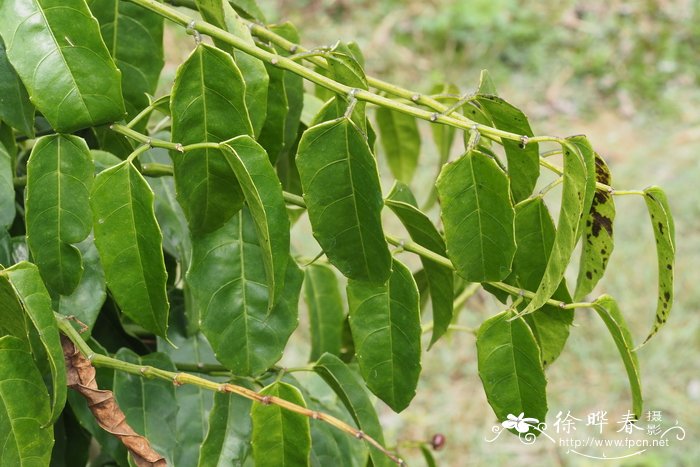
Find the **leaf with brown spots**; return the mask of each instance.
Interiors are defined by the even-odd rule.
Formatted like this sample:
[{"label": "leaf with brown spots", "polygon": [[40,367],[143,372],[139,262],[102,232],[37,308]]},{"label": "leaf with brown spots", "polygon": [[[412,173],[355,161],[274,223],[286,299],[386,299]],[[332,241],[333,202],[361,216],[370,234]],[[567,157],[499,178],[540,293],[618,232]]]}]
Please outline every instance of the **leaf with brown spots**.
[{"label": "leaf with brown spots", "polygon": [[[595,190],[588,215],[584,217],[585,221],[583,225],[582,236],[583,243],[575,294],[575,300],[579,301],[592,291],[605,272],[609,258],[614,248],[613,227],[616,212],[613,197],[605,190]],[[605,162],[599,155],[595,153],[595,167],[596,181],[608,185],[612,182],[610,172]]]},{"label": "leaf with brown spots", "polygon": [[661,188],[654,186],[644,190],[645,200],[650,217],[656,245],[658,268],[658,297],[655,321],[650,332],[640,347],[646,343],[666,323],[673,304],[673,285],[674,275],[673,266],[675,258],[675,227],[665,192]]}]

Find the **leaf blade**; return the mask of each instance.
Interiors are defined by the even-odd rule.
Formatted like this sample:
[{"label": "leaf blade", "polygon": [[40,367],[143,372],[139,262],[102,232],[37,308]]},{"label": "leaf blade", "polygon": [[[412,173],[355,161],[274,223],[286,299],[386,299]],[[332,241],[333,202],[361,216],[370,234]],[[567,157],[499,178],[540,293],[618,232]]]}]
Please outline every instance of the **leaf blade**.
[{"label": "leaf blade", "polygon": [[396,179],[407,184],[411,182],[418,163],[420,151],[420,137],[415,117],[393,111],[385,107],[379,107],[376,111],[376,120],[378,124],[381,143],[391,171]]},{"label": "leaf blade", "polygon": [[317,361],[325,352],[338,356],[341,352],[343,323],[345,318],[344,309],[337,278],[331,268],[322,264],[315,263],[306,267],[304,271],[305,276],[304,283],[305,298],[308,308],[311,339],[311,346],[310,361]]}]

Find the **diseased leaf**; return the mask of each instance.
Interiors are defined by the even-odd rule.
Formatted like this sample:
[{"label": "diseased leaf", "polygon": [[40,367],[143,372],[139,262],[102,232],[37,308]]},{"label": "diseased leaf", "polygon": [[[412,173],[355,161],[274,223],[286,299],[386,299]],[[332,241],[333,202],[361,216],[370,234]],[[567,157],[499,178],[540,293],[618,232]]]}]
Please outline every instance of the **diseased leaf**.
[{"label": "diseased leaf", "polygon": [[[250,442],[252,429],[250,414],[253,401],[230,393],[215,393],[214,398],[214,404],[210,412],[209,429],[205,439],[201,446],[198,466],[203,467],[214,466],[218,467],[235,466],[243,466],[246,460],[249,459],[251,448]],[[236,382],[252,389],[246,383]]]},{"label": "diseased leaf", "polygon": [[[384,439],[382,429],[375,410],[368,393],[357,375],[344,363],[336,356],[326,353],[314,364],[314,371],[333,389],[345,406],[360,430],[384,446]],[[372,446],[369,452],[372,463],[377,467],[383,467],[391,464],[384,454]]]},{"label": "diseased leaf", "polygon": [[542,307],[558,288],[562,280],[576,243],[578,226],[583,212],[583,202],[587,184],[586,164],[578,150],[574,146],[566,145],[563,149],[564,168],[562,198],[555,238],[545,271],[541,282],[529,304],[521,313],[526,314]]},{"label": "diseased leaf", "polygon": [[349,320],[361,373],[369,389],[392,408],[397,413],[406,408],[414,396],[421,369],[421,334],[418,290],[410,270],[394,258],[390,280],[384,284],[376,284],[352,280],[348,282],[347,292],[350,311]]},{"label": "diseased leaf", "polygon": [[674,294],[673,286],[674,276],[675,248],[675,226],[665,192],[661,188],[654,186],[644,190],[645,200],[651,221],[656,244],[658,271],[658,297],[655,321],[649,334],[641,345],[646,343],[666,322],[672,307]]},{"label": "diseased leaf", "polygon": [[[537,288],[543,277],[551,251],[556,233],[555,226],[542,197],[537,197],[519,203],[516,207],[515,227],[517,248],[513,263],[516,285],[525,290],[533,290]],[[566,310],[546,304],[525,318],[540,346],[543,365],[551,364],[560,354],[569,336],[569,329],[573,321],[574,310]],[[564,279],[552,297],[570,304],[571,298]]]},{"label": "diseased leaf", "polygon": [[[585,214],[590,212],[596,191],[597,171],[596,154],[586,136],[582,135],[577,135],[566,138],[569,143],[578,149],[585,165],[586,181],[585,189],[582,200],[582,212]],[[577,231],[577,241],[583,230],[586,224],[586,217],[584,214],[580,219]]]},{"label": "diseased leaf", "polygon": [[607,295],[603,295],[594,302],[594,308],[605,324],[613,338],[623,361],[627,373],[632,395],[632,400],[633,410],[636,420],[640,420],[642,415],[643,403],[639,370],[639,364],[636,353],[632,350],[633,346],[632,338],[624,318],[620,311],[616,301],[611,297]]},{"label": "diseased leaf", "polygon": [[489,403],[500,422],[506,420],[508,415],[524,413],[525,417],[534,418],[541,422],[545,420],[547,410],[546,391],[546,381],[537,342],[526,322],[521,318],[511,319],[516,315],[507,310],[483,322],[477,333],[477,341],[478,371]]},{"label": "diseased leaf", "polygon": [[380,134],[380,141],[384,150],[390,170],[396,179],[404,183],[410,183],[417,166],[420,150],[420,136],[415,118],[405,114],[393,111],[385,107],[379,107],[376,111],[376,118]]},{"label": "diseased leaf", "polygon": [[491,158],[473,149],[456,161],[444,166],[436,183],[442,208],[441,216],[444,225],[448,256],[453,262],[458,273],[469,282],[499,281],[505,278],[510,272],[516,247],[514,239],[514,214],[509,193],[509,179]]},{"label": "diseased leaf", "polygon": [[[136,4],[117,0],[88,0],[88,5],[100,24],[100,31],[110,53],[122,75],[122,89],[128,118],[133,118],[143,109],[149,105],[148,95],[155,95],[160,74],[164,64],[163,47],[163,17]],[[141,127],[145,127],[145,119]]]},{"label": "diseased leaf", "polygon": [[0,230],[6,231],[12,224],[14,220],[16,212],[15,201],[15,191],[13,182],[14,170],[11,156],[2,143],[0,143]]},{"label": "diseased leaf", "polygon": [[60,295],[57,300],[57,312],[67,316],[73,316],[88,327],[86,334],[88,337],[106,299],[106,286],[104,274],[97,249],[94,242],[94,238],[90,237],[75,246],[82,254],[84,270],[81,280],[75,290],[69,295]]},{"label": "diseased leaf", "polygon": [[308,307],[311,342],[311,352],[309,361],[317,361],[323,353],[328,353],[339,356],[342,344],[342,336],[343,322],[345,318],[343,302],[340,292],[337,278],[334,272],[330,267],[317,263],[306,266],[304,283],[305,299]]},{"label": "diseased leaf", "polygon": [[229,140],[223,148],[223,154],[236,176],[243,192],[258,233],[258,243],[262,250],[268,286],[271,290],[268,306],[270,309],[279,300],[284,288],[284,283],[289,255],[290,227],[281,185],[264,149],[249,136],[245,135]]},{"label": "diseased leaf", "polygon": [[[52,394],[51,416],[47,424],[51,425],[58,419],[66,401],[66,375],[58,329],[51,305],[51,299],[42,281],[37,267],[32,263],[22,262],[0,272],[0,282],[4,283],[2,287],[3,302],[14,308],[13,317],[6,312],[2,313],[3,321],[10,320],[15,322],[24,321],[26,328],[24,334],[12,334],[25,340],[28,338],[35,358],[46,358],[50,369]],[[35,349],[33,340],[36,334],[43,348],[40,352]],[[27,317],[32,324],[30,329]]]},{"label": "diseased leaf", "polygon": [[58,4],[45,0],[11,0],[0,3],[0,33],[5,41],[7,56],[28,90],[32,102],[55,130],[66,133],[120,119],[125,111],[121,90],[120,75],[100,35],[99,27],[83,0],[66,0]]},{"label": "diseased leaf", "polygon": [[[175,396],[175,387],[172,383],[158,379],[145,378],[141,375],[135,375],[120,371],[115,371],[113,392],[119,406],[126,416],[127,422],[133,430],[147,439],[155,451],[166,459],[168,465],[174,465],[176,422],[178,407]],[[159,353],[154,353],[141,357],[128,348],[122,348],[115,354],[115,358],[137,365],[150,366],[168,371],[176,371],[175,366],[165,354]]]},{"label": "diseased leaf", "polygon": [[[605,272],[609,258],[614,248],[613,231],[613,224],[615,217],[615,206],[612,194],[602,190],[596,190],[588,213],[584,218],[584,222],[581,233],[583,242],[576,289],[574,296],[577,301],[581,300],[592,291]],[[596,181],[611,187],[611,174],[605,162],[599,155],[595,153],[595,167]]]},{"label": "diseased leaf", "polygon": [[[426,248],[444,257],[446,253],[445,241],[427,216],[416,207],[414,198],[408,187],[396,181],[385,203],[397,216],[409,233],[413,241]],[[432,301],[433,321],[433,330],[430,345],[431,346],[446,332],[452,320],[454,291],[454,276],[452,270],[427,258],[421,257],[421,261],[426,275]]]},{"label": "diseased leaf", "polygon": [[389,278],[391,265],[391,256],[383,233],[380,216],[383,202],[376,163],[364,137],[358,127],[346,117],[309,127],[300,141],[296,160],[304,192],[304,197],[315,237],[333,265],[349,278],[382,283]]},{"label": "diseased leaf", "polygon": [[192,263],[187,274],[187,282],[192,293],[196,321],[211,344],[219,361],[237,375],[257,375],[278,361],[291,333],[297,325],[297,305],[302,279],[302,275],[292,258],[288,260],[284,291],[280,299],[272,310],[268,312],[269,288],[267,283],[262,250],[251,214],[245,209],[236,215],[222,228],[209,234],[193,238],[193,250]]},{"label": "diseased leaf", "polygon": [[34,136],[34,118],[35,110],[29,99],[27,91],[8,59],[4,43],[0,36],[0,120],[7,122],[10,126],[15,128],[30,138]]},{"label": "diseased leaf", "polygon": [[[185,62],[178,68],[171,96],[172,124],[172,141],[185,145],[206,142],[218,143],[242,135],[252,135],[252,128],[245,104],[245,84],[239,70],[229,54],[202,43],[196,48]],[[242,207],[243,195],[233,172],[219,149],[205,148],[182,153],[171,151],[174,164],[174,172],[178,198],[188,220],[192,234],[211,232],[219,228]]]},{"label": "diseased leaf", "polygon": [[73,244],[81,242],[89,235],[92,226],[89,199],[93,178],[94,168],[87,144],[81,138],[70,135],[53,135],[41,137],[33,148],[27,164],[26,215],[27,242],[33,257],[49,290],[56,294],[68,295],[75,290],[83,273],[81,253]]},{"label": "diseased leaf", "polygon": [[[503,139],[502,144],[506,153],[511,192],[516,203],[530,196],[535,188],[540,173],[539,162],[539,148],[537,143],[524,145],[520,142]],[[496,128],[529,137],[533,136],[527,117],[518,109],[498,96],[478,94],[476,99],[478,103],[488,114]]]},{"label": "diseased leaf", "polygon": [[5,336],[0,339],[0,430],[3,434],[4,442],[0,452],[3,465],[12,466],[49,465],[54,441],[51,412],[48,394],[41,377],[24,342],[14,336]]},{"label": "diseased leaf", "polygon": [[96,178],[90,195],[95,241],[104,270],[107,285],[122,312],[145,329],[162,337],[166,336],[169,307],[166,291],[167,276],[162,248],[162,236],[155,217],[153,205],[154,195],[144,178],[130,162],[126,161],[100,173]]},{"label": "diseased leaf", "polygon": [[[252,426],[252,449],[255,465],[260,467],[297,466],[304,466],[309,465],[309,460],[311,441],[309,419],[305,416],[282,408],[276,405],[254,404],[251,410]],[[278,397],[298,405],[306,407],[303,397],[298,389],[284,382],[276,382],[260,391],[262,395]]]}]

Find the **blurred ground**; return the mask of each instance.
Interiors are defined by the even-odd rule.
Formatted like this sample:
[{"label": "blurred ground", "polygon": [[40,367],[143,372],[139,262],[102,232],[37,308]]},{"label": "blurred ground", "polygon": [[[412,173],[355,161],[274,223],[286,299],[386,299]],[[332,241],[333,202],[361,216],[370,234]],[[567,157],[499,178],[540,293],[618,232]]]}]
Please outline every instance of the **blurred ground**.
[{"label": "blurred ground", "polygon": [[[384,407],[382,417],[389,441],[397,443],[410,465],[423,465],[418,449],[410,447],[412,440],[424,440],[439,432],[448,437],[444,449],[435,453],[438,465],[469,466],[518,464],[579,466],[584,465],[667,466],[696,465],[700,457],[700,278],[700,108],[700,3],[696,0],[589,1],[455,0],[400,1],[328,0],[259,2],[271,21],[292,21],[300,29],[305,47],[332,45],[336,40],[357,41],[365,55],[368,73],[424,93],[435,83],[448,79],[465,91],[475,90],[481,68],[489,68],[501,95],[528,114],[535,134],[586,134],[598,152],[607,159],[613,174],[613,185],[619,189],[640,189],[656,183],[667,191],[675,217],[677,237],[676,302],[667,326],[639,353],[646,410],[661,410],[665,428],[677,422],[686,429],[686,439],[623,461],[587,460],[541,438],[529,447],[506,434],[490,445],[486,441],[496,420],[485,399],[476,370],[474,339],[471,334],[454,334],[424,355],[422,378],[413,405],[398,416]],[[610,422],[604,434],[607,439],[620,437],[615,423],[630,405],[626,375],[610,335],[591,310],[578,310],[567,349],[548,371],[549,423],[560,410],[584,419],[589,411],[608,410]],[[655,305],[656,262],[652,234],[642,198],[617,196],[616,248],[598,292],[616,296],[637,340],[645,336],[652,323]],[[426,123],[421,168],[413,187],[421,198],[436,172],[436,156]],[[460,314],[460,323],[473,326],[502,309],[500,304],[477,294]],[[302,348],[285,355],[285,364],[302,365],[306,350]],[[304,251],[306,222],[302,220],[295,229],[296,247]],[[171,72],[185,56],[171,56],[168,66]],[[294,343],[303,344],[303,324]],[[547,197],[555,208],[556,191]],[[606,450],[608,458],[621,451]]]}]

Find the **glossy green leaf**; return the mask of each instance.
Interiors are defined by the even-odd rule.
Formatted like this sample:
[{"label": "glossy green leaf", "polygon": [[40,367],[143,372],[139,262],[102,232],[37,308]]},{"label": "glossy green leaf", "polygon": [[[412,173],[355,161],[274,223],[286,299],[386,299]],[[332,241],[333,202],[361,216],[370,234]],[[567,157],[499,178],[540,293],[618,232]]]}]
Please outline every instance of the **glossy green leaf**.
[{"label": "glossy green leaf", "polygon": [[289,255],[290,227],[281,185],[264,149],[249,136],[245,135],[229,140],[223,148],[223,153],[228,163],[237,177],[258,232],[258,242],[262,250],[268,286],[272,291],[269,297],[270,308],[278,301],[284,289],[284,283]]},{"label": "glossy green leaf", "polygon": [[[216,467],[243,466],[251,451],[250,440],[252,430],[250,412],[253,403],[248,399],[229,393],[215,393],[214,398],[214,404],[211,410],[209,420],[209,429],[200,449],[199,467]],[[247,383],[242,383],[247,387]]]},{"label": "glossy green leaf", "polygon": [[305,299],[308,307],[311,343],[311,352],[309,361],[317,361],[321,355],[327,352],[339,356],[342,344],[342,336],[343,322],[345,318],[343,300],[341,296],[337,277],[331,268],[322,264],[317,263],[306,266],[304,283]]},{"label": "glossy green leaf", "polygon": [[563,146],[564,171],[561,204],[555,238],[544,275],[541,282],[529,304],[521,313],[526,314],[542,307],[558,288],[562,280],[576,243],[577,231],[583,211],[583,202],[587,184],[587,178],[586,165],[579,151],[571,145]]},{"label": "glossy green leaf", "polygon": [[[294,153],[290,150],[299,130],[301,115],[304,103],[304,97],[303,78],[295,73],[284,72],[284,86],[287,103],[289,109],[286,115],[284,127],[284,146],[283,155],[294,158]],[[271,31],[293,43],[300,44],[300,36],[295,26],[289,22],[283,22],[285,23],[269,25]],[[282,47],[277,46],[276,49],[279,54],[283,56],[289,56],[293,54]]]},{"label": "glossy green leaf", "polygon": [[133,151],[135,148],[135,143],[126,137],[111,130],[106,126],[92,127],[90,131],[92,135],[97,142],[97,146],[102,150],[111,153],[116,156],[121,160],[125,160]]},{"label": "glossy green leaf", "polygon": [[166,291],[167,274],[165,269],[162,247],[162,236],[155,217],[153,205],[154,195],[144,178],[130,162],[126,161],[99,174],[95,179],[90,198],[93,216],[95,241],[104,270],[106,281],[112,295],[123,313],[145,329],[162,337],[166,335],[169,307]]},{"label": "glossy green leaf", "polygon": [[[259,467],[298,466],[304,466],[309,465],[309,460],[311,441],[309,419],[305,416],[282,408],[276,405],[254,404],[251,410],[252,426],[252,449],[255,465]],[[303,397],[298,389],[284,382],[276,382],[260,391],[262,395],[278,397],[298,405],[306,407]]]},{"label": "glossy green leaf", "polygon": [[[353,55],[342,42],[338,42],[332,51],[325,55],[326,60],[329,66],[328,75],[336,81],[356,89],[367,90],[368,86],[367,79],[361,65]],[[352,113],[352,119],[362,132],[366,134],[368,130],[366,122],[366,103],[363,101],[356,101]],[[347,110],[349,103],[347,96],[337,95],[335,101],[338,114],[344,115]]]},{"label": "glossy green leaf", "polygon": [[245,17],[249,19],[255,20],[261,23],[265,24],[266,22],[264,15],[257,4],[255,0],[227,0],[236,10],[240,14]]},{"label": "glossy green leaf", "polygon": [[[314,371],[322,377],[338,396],[356,423],[357,428],[383,445],[384,441],[383,432],[373,405],[367,392],[359,377],[344,363],[336,356],[326,353],[314,364]],[[370,448],[369,455],[375,467],[383,467],[391,464],[384,454],[374,448]]]},{"label": "glossy green leaf", "polygon": [[32,466],[49,465],[54,441],[49,398],[40,373],[37,369],[24,343],[18,338],[11,336],[0,337],[0,431],[3,435],[3,446],[0,450],[0,459],[3,466]]},{"label": "glossy green leaf", "polygon": [[[145,378],[141,375],[136,375],[120,371],[115,371],[113,392],[119,406],[126,416],[128,424],[138,433],[147,439],[155,451],[164,457],[169,465],[174,465],[174,454],[176,446],[176,418],[178,410],[175,394],[175,386],[170,382],[157,379]],[[176,371],[175,366],[165,354],[159,353],[154,353],[141,357],[128,348],[122,348],[115,354],[115,358],[135,365],[150,366],[168,371]]]},{"label": "glossy green leaf", "polygon": [[456,161],[444,166],[436,183],[442,208],[441,216],[444,224],[448,255],[454,264],[457,272],[469,282],[499,281],[509,275],[516,247],[514,237],[514,214],[509,193],[509,179],[491,158],[475,150],[469,152]]},{"label": "glossy green leaf", "polygon": [[[172,123],[172,140],[185,145],[194,143],[211,142],[218,143],[244,134],[252,135],[252,128],[245,104],[245,84],[239,70],[230,55],[220,50],[201,43],[178,69],[171,97]],[[183,153],[172,151],[177,194],[193,233],[204,233],[213,231],[220,227],[242,207],[243,195],[232,170],[219,149],[204,148]]]},{"label": "glossy green leaf", "polygon": [[67,316],[73,316],[87,327],[88,337],[106,299],[106,286],[104,273],[93,237],[88,238],[76,246],[81,253],[83,260],[84,272],[76,289],[69,295],[62,295],[57,298],[57,312]]},{"label": "glossy green leaf", "polygon": [[0,230],[6,230],[11,226],[14,220],[16,212],[15,201],[15,191],[13,182],[14,168],[13,170],[12,158],[2,143],[0,143]]},{"label": "glossy green leaf", "polygon": [[59,419],[54,425],[54,433],[55,443],[52,451],[50,467],[65,467],[84,466],[88,464],[89,453],[91,445],[91,437],[90,433],[83,429],[73,414],[71,410],[65,410]]},{"label": "glossy green leaf", "polygon": [[[527,290],[535,290],[542,280],[552,248],[556,231],[554,224],[546,205],[540,196],[520,203],[516,207],[515,227],[517,248],[513,263],[516,283],[521,288]],[[525,318],[540,346],[543,366],[550,364],[558,357],[567,341],[575,310],[566,310],[546,304]],[[572,299],[563,280],[552,298],[569,303]]]},{"label": "glossy green leaf", "polygon": [[[455,135],[455,128],[450,125],[430,125],[434,143],[437,147],[439,156],[440,168],[449,158]],[[459,90],[455,85],[446,83],[433,86],[430,95],[452,95],[456,97],[452,98],[440,97],[436,96],[434,97],[437,101],[447,105],[453,105],[458,99]]]},{"label": "glossy green leaf", "polygon": [[504,311],[482,323],[477,333],[477,343],[478,371],[488,400],[499,421],[505,421],[509,414],[517,415],[524,412],[525,417],[535,418],[540,422],[544,422],[547,410],[546,391],[546,381],[537,343],[531,330],[522,318],[511,320],[514,316],[512,311]]},{"label": "glossy green leaf", "polygon": [[619,309],[616,301],[611,297],[607,295],[603,295],[594,302],[594,308],[605,324],[613,338],[623,361],[628,378],[632,395],[632,399],[633,411],[637,420],[641,420],[643,405],[639,368],[639,364],[636,353],[632,350],[633,346],[633,341],[625,320]]},{"label": "glossy green leaf", "polygon": [[[538,144],[529,144],[523,146],[520,142],[503,139],[502,143],[505,150],[508,163],[508,170],[511,183],[511,189],[515,202],[521,201],[532,194],[538,179],[540,171],[539,166],[539,151]],[[496,128],[529,137],[533,136],[527,117],[518,109],[504,100],[494,95],[478,95],[476,100],[491,118]]]},{"label": "glossy green leaf", "polygon": [[73,292],[77,286],[83,273],[81,253],[73,244],[81,242],[89,235],[92,226],[89,202],[89,195],[93,180],[94,168],[87,144],[81,138],[70,135],[53,135],[40,138],[33,148],[27,164],[26,215],[27,242],[44,281],[49,289],[54,293],[67,295]]},{"label": "glossy green leaf", "polygon": [[[596,190],[588,213],[584,218],[584,222],[581,233],[583,242],[575,295],[575,299],[579,301],[592,291],[605,272],[609,258],[614,248],[613,229],[613,224],[615,217],[615,204],[611,194],[603,190]],[[595,153],[595,167],[596,181],[611,187],[611,174],[605,162],[599,155]]]},{"label": "glossy green leaf", "polygon": [[29,99],[27,91],[8,59],[2,38],[0,38],[0,120],[4,121],[24,134],[29,137],[34,137],[34,118],[35,110]]},{"label": "glossy green leaf", "polygon": [[379,107],[376,111],[376,118],[380,135],[380,139],[390,170],[396,179],[405,183],[410,183],[418,163],[420,151],[420,136],[415,117],[394,111],[385,107]]},{"label": "glossy green leaf", "polygon": [[[111,153],[107,151],[96,149],[91,149],[90,152],[93,162],[95,170],[95,175],[122,162],[122,159]],[[145,154],[142,158],[146,157]],[[168,159],[169,162],[169,156]]]},{"label": "glossy green leaf", "polygon": [[59,3],[47,0],[11,0],[0,3],[0,33],[5,41],[7,56],[28,90],[30,99],[55,130],[68,133],[79,129],[119,120],[125,112],[121,90],[120,75],[100,35],[99,27],[83,0],[66,0]]},{"label": "glossy green leaf", "polygon": [[[187,221],[181,207],[177,201],[174,181],[172,177],[154,177],[146,179],[155,195],[154,204],[155,215],[163,235],[163,248],[167,253],[181,261],[184,266],[188,265],[191,254],[191,243]],[[144,168],[150,163],[168,164],[170,160],[167,150],[159,148],[153,148],[139,157]],[[166,134],[157,134],[153,136],[169,138]]]},{"label": "glossy green leaf", "polygon": [[[579,151],[585,166],[586,183],[582,201],[583,214],[589,213],[595,196],[596,191],[597,171],[596,154],[586,136],[582,135],[567,137],[567,141]],[[580,219],[577,231],[577,240],[585,228],[587,219],[584,214]]]},{"label": "glossy green leaf", "polygon": [[383,283],[389,278],[391,266],[391,256],[383,233],[380,216],[383,203],[376,162],[360,129],[346,117],[309,127],[300,141],[296,160],[304,192],[304,197],[315,237],[333,265],[349,278]]},{"label": "glossy green leaf", "polygon": [[[22,335],[15,335],[24,339],[35,330],[42,347],[42,353],[47,359],[51,374],[52,402],[49,424],[53,424],[58,418],[65,404],[66,398],[66,375],[62,349],[57,324],[51,306],[51,299],[42,281],[37,267],[32,263],[22,262],[0,272],[0,281],[9,284],[10,290],[3,285],[4,293],[3,301],[16,302],[18,306],[14,310],[23,310],[26,317],[10,317],[3,313],[3,320],[19,320],[28,318],[32,326],[32,330],[26,332]],[[35,359],[39,356],[37,351],[33,348]],[[9,290],[15,297],[7,297]]]},{"label": "glossy green leaf", "polygon": [[268,312],[269,287],[266,281],[263,252],[259,242],[254,222],[248,210],[244,209],[219,230],[193,239],[193,250],[192,263],[187,274],[187,282],[192,293],[196,319],[215,352],[218,360],[237,375],[257,375],[279,360],[289,336],[297,325],[297,304],[303,276],[293,260],[289,259],[285,281],[285,289],[280,299],[272,310]]},{"label": "glossy green leaf", "polygon": [[674,276],[675,248],[675,226],[666,195],[661,188],[654,186],[644,190],[644,197],[650,217],[656,244],[658,271],[658,297],[655,321],[650,332],[642,344],[646,343],[666,322],[672,307],[674,294],[673,286]]},{"label": "glossy green leaf", "polygon": [[361,373],[369,389],[395,411],[399,412],[406,408],[414,396],[421,369],[421,332],[418,290],[410,270],[394,258],[390,280],[384,284],[376,284],[352,280],[348,282],[347,292],[350,311],[349,320]]},{"label": "glossy green leaf", "polygon": [[117,0],[89,0],[88,5],[99,22],[102,36],[112,57],[122,74],[122,87],[128,118],[133,118],[144,108],[149,105],[148,95],[155,95],[160,74],[164,64],[163,47],[163,17],[136,4]]},{"label": "glossy green leaf", "polygon": [[[417,208],[412,194],[407,186],[396,181],[385,203],[397,216],[409,233],[413,241],[426,248],[442,256],[446,256],[446,249],[445,242],[437,229],[426,215]],[[426,275],[432,301],[433,321],[433,328],[430,347],[447,331],[453,315],[454,276],[452,270],[427,258],[421,257],[421,261]]]}]

